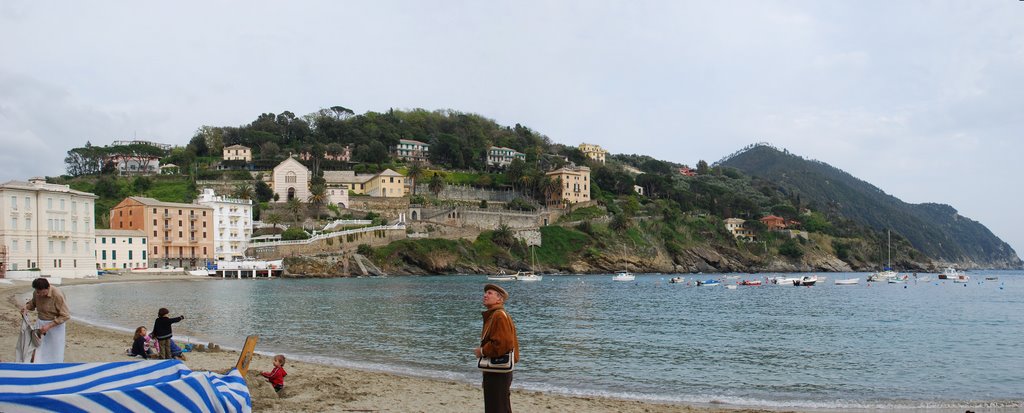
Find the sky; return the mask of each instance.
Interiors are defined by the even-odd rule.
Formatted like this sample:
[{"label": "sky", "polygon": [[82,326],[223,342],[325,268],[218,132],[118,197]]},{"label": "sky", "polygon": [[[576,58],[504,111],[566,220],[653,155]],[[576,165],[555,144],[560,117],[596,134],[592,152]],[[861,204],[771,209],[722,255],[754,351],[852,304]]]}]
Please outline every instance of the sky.
[{"label": "sky", "polygon": [[506,126],[520,123],[562,144],[597,143],[613,153],[634,153],[691,165],[700,160],[714,162],[750,144],[764,142],[833,165],[909,203],[942,202],[986,226],[1020,253],[1024,252],[1024,221],[1020,215],[1024,169],[1024,1],[1000,0],[954,1],[523,1],[194,1],[0,2],[0,108],[0,181],[64,174],[64,157],[70,148],[136,138],[184,146],[200,126],[237,126],[249,123],[261,113],[291,111],[300,116],[338,104],[359,113],[397,109],[449,109],[480,114]]}]

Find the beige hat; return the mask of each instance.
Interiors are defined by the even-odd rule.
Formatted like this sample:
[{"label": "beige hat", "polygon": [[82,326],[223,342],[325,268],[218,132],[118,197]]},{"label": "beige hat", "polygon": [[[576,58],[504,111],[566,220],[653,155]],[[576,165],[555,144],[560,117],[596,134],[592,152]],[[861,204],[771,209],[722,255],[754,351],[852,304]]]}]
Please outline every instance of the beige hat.
[{"label": "beige hat", "polygon": [[502,297],[503,301],[507,301],[509,297],[508,292],[501,287],[495,284],[486,284],[484,287],[484,291],[493,290],[497,293]]}]

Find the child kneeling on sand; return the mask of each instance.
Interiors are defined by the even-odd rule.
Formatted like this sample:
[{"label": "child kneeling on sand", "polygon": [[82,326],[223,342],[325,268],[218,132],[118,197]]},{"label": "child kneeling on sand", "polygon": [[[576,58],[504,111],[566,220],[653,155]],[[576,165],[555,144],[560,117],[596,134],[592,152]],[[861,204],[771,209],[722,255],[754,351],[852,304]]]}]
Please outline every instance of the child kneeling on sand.
[{"label": "child kneeling on sand", "polygon": [[260,374],[267,379],[272,385],[276,392],[280,392],[284,385],[284,378],[287,374],[283,367],[286,361],[285,356],[279,354],[274,356],[273,363],[274,367],[271,372],[261,372]]}]

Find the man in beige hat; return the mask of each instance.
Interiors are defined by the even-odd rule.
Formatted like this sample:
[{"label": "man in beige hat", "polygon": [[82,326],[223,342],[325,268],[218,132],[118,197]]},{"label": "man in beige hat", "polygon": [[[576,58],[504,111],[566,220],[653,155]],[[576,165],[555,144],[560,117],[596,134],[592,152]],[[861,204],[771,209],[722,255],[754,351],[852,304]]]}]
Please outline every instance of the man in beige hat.
[{"label": "man in beige hat", "polygon": [[[499,357],[514,350],[514,361],[518,364],[520,353],[515,324],[510,316],[504,309],[504,304],[510,295],[501,287],[494,284],[484,285],[483,305],[488,309],[482,312],[483,320],[483,327],[480,347],[473,350],[476,357]],[[486,413],[502,413],[511,412],[510,395],[510,388],[514,373],[497,373],[484,371],[483,376],[484,405]]]}]

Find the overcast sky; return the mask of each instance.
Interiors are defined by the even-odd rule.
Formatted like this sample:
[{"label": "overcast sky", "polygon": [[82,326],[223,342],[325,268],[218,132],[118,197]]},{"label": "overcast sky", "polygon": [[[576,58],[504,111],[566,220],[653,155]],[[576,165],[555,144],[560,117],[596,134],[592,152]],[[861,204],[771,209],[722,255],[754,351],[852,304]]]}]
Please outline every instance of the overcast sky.
[{"label": "overcast sky", "polygon": [[751,143],[763,141],[836,166],[905,201],[945,203],[986,226],[1020,253],[1024,250],[1024,221],[1021,217],[1024,135],[1024,2],[1009,0],[945,1],[755,1],[717,2],[591,1],[456,1],[0,2],[0,171],[0,181],[63,173],[66,151],[90,141],[98,146],[133,137],[183,146],[201,125],[236,126],[252,122],[260,113],[290,111],[300,115],[338,104],[360,113],[398,108],[450,109],[481,114],[507,126],[520,122],[562,144],[597,143],[614,153],[636,153],[692,165],[701,159],[713,162]]}]

